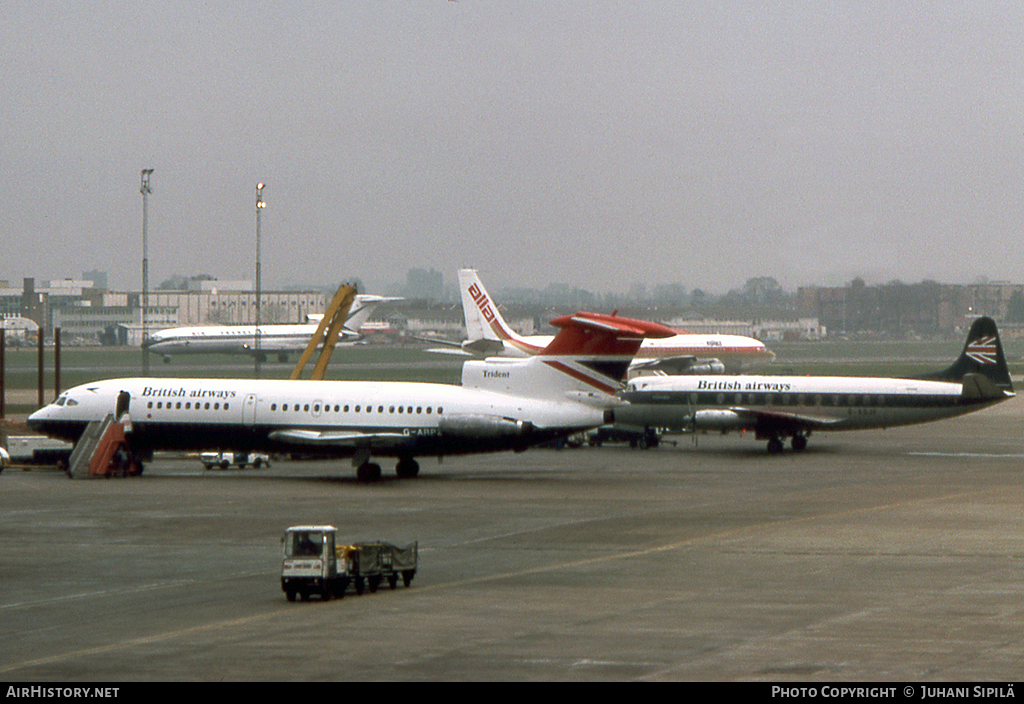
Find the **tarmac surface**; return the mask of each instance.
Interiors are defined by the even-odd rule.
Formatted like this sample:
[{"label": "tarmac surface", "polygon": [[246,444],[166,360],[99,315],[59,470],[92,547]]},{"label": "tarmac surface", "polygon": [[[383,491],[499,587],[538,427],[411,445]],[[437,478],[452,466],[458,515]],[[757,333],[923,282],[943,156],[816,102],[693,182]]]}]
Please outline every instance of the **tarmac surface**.
[{"label": "tarmac surface", "polygon": [[[950,682],[1019,680],[1024,660],[1024,401],[1015,400],[978,414],[932,424],[890,430],[813,435],[807,451],[768,457],[763,443],[740,435],[681,437],[678,445],[643,451],[617,446],[422,460],[420,478],[398,481],[385,461],[385,479],[371,486],[357,483],[349,462],[277,461],[270,469],[205,471],[195,458],[157,458],[139,479],[71,480],[53,469],[6,469],[0,480],[0,680],[60,682],[319,680],[674,680]],[[281,536],[285,526],[329,522],[352,540],[419,541],[420,570],[411,586],[337,600],[288,603],[280,588]]]}]

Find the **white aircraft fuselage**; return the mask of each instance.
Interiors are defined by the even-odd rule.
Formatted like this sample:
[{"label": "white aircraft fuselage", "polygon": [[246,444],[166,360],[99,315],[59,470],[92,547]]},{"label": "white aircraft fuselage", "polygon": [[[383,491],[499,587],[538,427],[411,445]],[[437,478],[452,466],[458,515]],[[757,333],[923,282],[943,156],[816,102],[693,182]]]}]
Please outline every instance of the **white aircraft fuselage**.
[{"label": "white aircraft fuselage", "polygon": [[[141,346],[150,352],[161,355],[166,359],[173,355],[202,353],[211,354],[237,354],[256,355],[256,325],[212,325],[171,328],[153,332]],[[258,326],[260,355],[283,354],[304,351],[319,324],[319,320],[308,323],[286,324],[267,324]],[[379,304],[400,299],[369,294],[357,294],[346,320],[345,328],[340,329],[339,345],[355,344],[363,338],[359,330]]]},{"label": "white aircraft fuselage", "polygon": [[[699,334],[675,331],[671,337],[644,340],[630,367],[631,373],[642,373],[645,369],[666,371],[670,373],[737,373],[765,365],[776,357],[761,341],[740,335]],[[552,335],[519,335],[508,325],[480,280],[476,269],[459,270],[460,291],[469,339],[462,344],[463,351],[471,352],[475,349],[482,349],[488,354],[499,354],[516,357],[527,357],[538,353],[550,343]]]},{"label": "white aircraft fuselage", "polygon": [[759,439],[768,439],[770,452],[781,451],[781,438],[792,437],[794,450],[803,450],[811,432],[882,428],[928,422],[963,415],[1012,398],[1014,394],[995,323],[990,318],[979,318],[972,326],[960,357],[947,369],[919,379],[818,376],[644,376],[629,381],[620,396],[628,404],[613,411],[616,428],[638,431],[654,428],[689,431],[754,431]]},{"label": "white aircraft fuselage", "polygon": [[[408,382],[206,379],[182,378],[130,378],[93,382],[66,391],[52,404],[30,416],[30,425],[39,432],[74,442],[88,423],[112,411],[119,393],[126,390],[131,396],[132,445],[137,450],[230,448],[237,451],[292,452],[302,450],[336,456],[354,455],[362,442],[377,455],[440,455],[513,448],[529,432],[538,441],[602,423],[602,410],[570,400],[531,400],[527,405],[522,397],[447,384]],[[472,438],[457,431],[459,422],[472,428],[474,418],[480,421],[481,437]],[[483,432],[490,421],[494,424],[493,432]]]},{"label": "white aircraft fuselage", "polygon": [[419,471],[413,457],[522,449],[604,423],[604,410],[622,403],[614,395],[644,335],[671,335],[671,331],[657,324],[585,313],[552,321],[563,328],[543,354],[526,359],[491,359],[464,363],[461,386],[420,382],[130,378],[99,381],[74,387],[29,417],[28,424],[38,432],[76,442],[90,424],[127,405],[131,423],[130,446],[139,455],[163,449],[297,452],[328,456],[352,456],[361,478],[379,477],[380,467],[369,462],[371,455],[398,457],[398,475],[411,477]]},{"label": "white aircraft fuselage", "polygon": [[771,412],[783,419],[787,414],[829,430],[856,430],[922,423],[965,414],[1007,400],[1003,395],[993,398],[964,396],[962,383],[886,378],[767,376],[718,376],[712,377],[645,377],[630,381],[621,396],[632,405],[616,410],[616,422],[683,429],[696,422],[698,429],[757,429],[757,412]]},{"label": "white aircraft fuselage", "polygon": [[[662,339],[645,339],[631,365],[632,370],[638,370],[653,362],[675,357],[694,358],[696,364],[712,360],[721,362],[723,370],[738,372],[760,367],[774,359],[775,354],[768,350],[764,344],[752,338],[734,335],[712,335],[677,333],[671,337]],[[553,336],[545,335],[517,336],[501,340],[504,347],[504,354],[511,357],[526,357],[536,354],[550,343]]]},{"label": "white aircraft fuselage", "polygon": [[[201,353],[216,354],[255,354],[256,344],[256,326],[203,326],[176,328],[155,332],[142,346],[149,351],[166,356]],[[266,354],[301,351],[305,349],[318,324],[259,325],[261,351]],[[358,336],[343,331],[342,341],[359,339]]]}]

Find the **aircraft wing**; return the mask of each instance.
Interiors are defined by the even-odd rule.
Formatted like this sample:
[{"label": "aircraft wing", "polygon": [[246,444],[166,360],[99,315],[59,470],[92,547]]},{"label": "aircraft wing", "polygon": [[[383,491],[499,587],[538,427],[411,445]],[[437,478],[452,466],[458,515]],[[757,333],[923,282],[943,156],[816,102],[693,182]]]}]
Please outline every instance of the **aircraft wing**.
[{"label": "aircraft wing", "polygon": [[791,434],[795,432],[817,430],[824,430],[842,423],[843,419],[826,417],[794,411],[788,411],[777,408],[766,409],[762,408],[732,407],[726,411],[735,414],[736,419],[746,427],[754,428],[760,433],[776,433]]},{"label": "aircraft wing", "polygon": [[430,348],[423,350],[428,353],[441,354],[464,357],[477,357],[474,355],[461,349],[450,347],[445,347],[443,348]]},{"label": "aircraft wing", "polygon": [[413,445],[415,441],[414,437],[400,433],[379,432],[373,433],[365,433],[357,431],[335,430],[326,430],[322,431],[298,429],[286,429],[271,432],[268,437],[272,441],[309,449],[346,448],[400,448]]},{"label": "aircraft wing", "polygon": [[459,342],[438,338],[410,335],[414,339],[433,344],[446,345],[442,348],[432,348],[425,350],[426,352],[462,356],[483,357],[499,355],[504,351],[504,343],[499,340],[493,340],[481,338],[476,340]]},{"label": "aircraft wing", "polygon": [[462,349],[473,354],[484,356],[499,355],[504,351],[504,344],[501,340],[479,339],[467,342],[461,344]]}]

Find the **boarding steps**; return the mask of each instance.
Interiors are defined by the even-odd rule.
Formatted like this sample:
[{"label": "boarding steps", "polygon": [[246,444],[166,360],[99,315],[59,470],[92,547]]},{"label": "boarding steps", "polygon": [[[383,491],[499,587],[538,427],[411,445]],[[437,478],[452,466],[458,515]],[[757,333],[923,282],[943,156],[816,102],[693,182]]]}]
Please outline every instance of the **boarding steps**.
[{"label": "boarding steps", "polygon": [[69,459],[67,474],[72,478],[77,478],[121,476],[134,476],[142,473],[142,465],[134,457],[125,433],[130,431],[130,418],[124,414],[119,421],[114,421],[114,414],[108,414],[103,420],[91,421],[76,444]]}]

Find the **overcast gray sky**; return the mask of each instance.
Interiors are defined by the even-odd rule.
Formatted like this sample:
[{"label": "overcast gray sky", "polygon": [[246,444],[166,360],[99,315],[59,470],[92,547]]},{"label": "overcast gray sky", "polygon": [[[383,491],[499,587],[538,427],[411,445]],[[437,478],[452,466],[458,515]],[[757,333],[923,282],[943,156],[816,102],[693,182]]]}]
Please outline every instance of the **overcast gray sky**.
[{"label": "overcast gray sky", "polygon": [[404,0],[396,2],[5,2],[0,27],[1,279],[78,277],[83,270],[106,269],[114,288],[141,286],[141,168],[153,168],[150,231],[150,280],[206,272],[225,279],[254,278],[255,183],[266,182],[262,260],[265,286],[336,282],[357,276],[377,290],[416,267],[439,269],[450,283],[460,266],[475,266],[492,286],[566,283],[597,291],[626,291],[633,282],[671,283],[723,293],[754,276],[775,276],[786,289],[805,284],[840,285],[859,275],[869,282],[1024,280],[1021,235],[1024,231],[1024,2],[573,2]]}]

